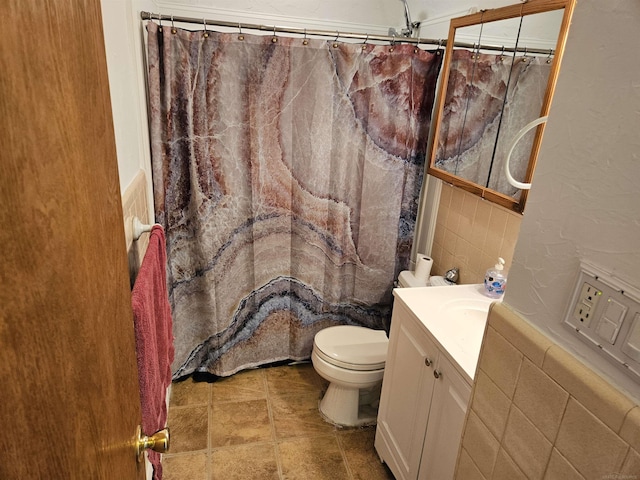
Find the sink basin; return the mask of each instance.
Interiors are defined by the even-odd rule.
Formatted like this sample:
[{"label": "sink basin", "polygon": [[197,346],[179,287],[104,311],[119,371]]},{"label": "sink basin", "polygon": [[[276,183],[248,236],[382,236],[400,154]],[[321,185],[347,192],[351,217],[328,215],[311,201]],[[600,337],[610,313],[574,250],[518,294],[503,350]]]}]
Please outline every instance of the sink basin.
[{"label": "sink basin", "polygon": [[426,328],[434,339],[439,343],[455,363],[459,365],[470,379],[473,381],[490,306],[495,300],[484,295],[484,288],[482,284],[468,285],[396,289],[393,294],[406,305]]},{"label": "sink basin", "polygon": [[447,322],[451,328],[455,329],[457,333],[454,340],[463,351],[467,351],[481,341],[483,336],[489,309],[492,300],[487,299],[468,298],[464,297],[443,303],[437,313],[442,322]]}]

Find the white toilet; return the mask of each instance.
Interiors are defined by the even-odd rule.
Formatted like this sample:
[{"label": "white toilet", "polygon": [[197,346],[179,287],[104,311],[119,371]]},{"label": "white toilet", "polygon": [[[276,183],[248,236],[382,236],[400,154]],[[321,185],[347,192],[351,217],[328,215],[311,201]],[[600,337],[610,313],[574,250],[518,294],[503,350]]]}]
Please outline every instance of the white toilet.
[{"label": "white toilet", "polygon": [[[340,426],[355,426],[372,425],[376,423],[377,411],[387,352],[388,340],[385,331],[356,326],[335,326],[321,330],[315,335],[311,359],[316,372],[330,383],[320,403],[320,411],[327,421]],[[411,271],[402,271],[398,278],[398,284],[400,288],[425,287],[424,283],[419,281]],[[429,284],[435,286],[451,285],[442,277],[431,277]]]},{"label": "white toilet", "polygon": [[358,426],[375,424],[378,404],[388,345],[388,339],[384,330],[377,330],[356,326],[335,326],[321,330],[315,335],[312,356],[312,362],[316,372],[330,383],[320,403],[320,411],[327,420],[334,424],[346,426]]}]

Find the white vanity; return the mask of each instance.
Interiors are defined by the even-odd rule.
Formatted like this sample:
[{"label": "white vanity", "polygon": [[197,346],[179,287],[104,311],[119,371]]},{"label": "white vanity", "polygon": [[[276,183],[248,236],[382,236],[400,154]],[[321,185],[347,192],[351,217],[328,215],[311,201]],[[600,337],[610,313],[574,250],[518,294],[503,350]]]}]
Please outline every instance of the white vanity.
[{"label": "white vanity", "polygon": [[380,457],[390,468],[397,480],[449,480],[453,475],[464,421],[485,327],[488,309],[493,300],[483,295],[483,285],[461,285],[455,286],[394,289],[395,296],[388,350],[377,422],[375,447]]}]

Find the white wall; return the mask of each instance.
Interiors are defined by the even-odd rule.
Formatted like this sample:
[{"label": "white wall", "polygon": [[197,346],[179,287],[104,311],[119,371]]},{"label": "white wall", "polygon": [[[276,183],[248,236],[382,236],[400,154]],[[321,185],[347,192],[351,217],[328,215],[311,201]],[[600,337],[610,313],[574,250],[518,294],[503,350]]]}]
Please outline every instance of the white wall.
[{"label": "white wall", "polygon": [[618,0],[611,2],[596,0],[580,0],[577,5],[531,192],[522,224],[504,301],[599,372],[639,400],[640,386],[570,335],[561,324],[578,274],[580,260],[587,260],[606,269],[635,287],[640,287],[640,48],[640,3],[636,0]]}]

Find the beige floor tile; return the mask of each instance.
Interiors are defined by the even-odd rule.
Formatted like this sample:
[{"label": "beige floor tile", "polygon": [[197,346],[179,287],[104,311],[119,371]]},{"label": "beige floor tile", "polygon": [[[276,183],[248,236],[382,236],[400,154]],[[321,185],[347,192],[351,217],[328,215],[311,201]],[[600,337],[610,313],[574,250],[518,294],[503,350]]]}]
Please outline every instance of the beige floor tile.
[{"label": "beige floor tile", "polygon": [[170,453],[176,453],[203,450],[207,448],[208,406],[190,406],[188,407],[170,408],[167,423],[170,429],[171,434]]},{"label": "beige floor tile", "polygon": [[348,480],[349,476],[335,435],[323,435],[285,440],[278,443],[279,454],[282,467],[282,479],[287,480]]},{"label": "beige floor tile", "polygon": [[319,394],[319,389],[322,385],[323,379],[315,371],[311,363],[300,364],[264,369],[270,395],[287,395],[299,393],[307,393],[311,391],[317,391]]},{"label": "beige floor tile", "polygon": [[203,452],[173,456],[164,456],[162,461],[163,469],[163,480],[208,480],[207,461],[207,454]]},{"label": "beige floor tile", "polygon": [[317,393],[304,393],[300,394],[283,396],[270,396],[271,407],[276,435],[278,439],[310,435],[327,434],[331,434],[335,430],[334,426],[324,421],[320,415],[318,408],[319,396]]},{"label": "beige floor tile", "polygon": [[[277,466],[275,446],[272,442],[264,444],[255,444],[238,446],[215,449],[211,452],[211,459],[212,471],[211,480],[279,480],[279,475]],[[186,476],[184,480],[188,480]]]},{"label": "beige floor tile", "polygon": [[171,389],[170,406],[205,405],[209,404],[210,395],[210,391],[211,384],[204,382],[195,382],[190,377],[185,380],[173,383]]},{"label": "beige floor tile", "polygon": [[231,401],[235,402],[266,398],[265,369],[252,369],[237,373],[229,377],[223,378],[216,381],[211,384],[211,397],[213,404]]},{"label": "beige floor tile", "polygon": [[211,424],[210,428],[211,448],[223,446],[273,441],[266,398],[241,402],[235,402],[213,403],[211,407]]},{"label": "beige floor tile", "polygon": [[375,427],[371,427],[364,429],[360,429],[338,430],[337,434],[339,443],[345,456],[348,468],[354,480],[394,480],[393,475],[381,461],[374,447],[375,431]]}]

